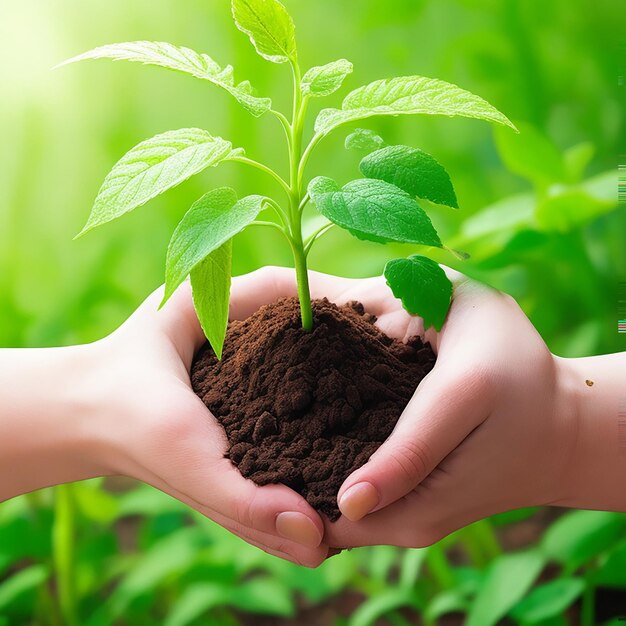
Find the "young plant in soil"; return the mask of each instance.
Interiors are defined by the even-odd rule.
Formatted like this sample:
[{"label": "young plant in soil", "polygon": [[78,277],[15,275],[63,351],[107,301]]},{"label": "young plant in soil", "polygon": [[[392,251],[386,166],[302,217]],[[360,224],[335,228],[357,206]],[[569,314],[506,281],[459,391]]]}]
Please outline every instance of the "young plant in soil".
[{"label": "young plant in soil", "polygon": [[[232,0],[232,14],[237,28],[248,36],[258,54],[271,63],[288,65],[293,83],[292,111],[287,114],[273,108],[270,98],[257,96],[248,81],[236,82],[231,65],[221,66],[206,54],[162,42],[141,41],[102,46],[64,62],[103,58],[134,61],[183,72],[224,89],[254,117],[273,116],[284,132],[289,165],[287,177],[245,154],[243,149],[200,128],[186,128],[162,133],[135,146],[114,167],[102,185],[89,218],[79,236],[125,214],[207,168],[229,160],[262,170],[276,181],[283,192],[280,198],[252,195],[239,199],[235,191],[226,187],[211,190],[194,203],[178,225],[168,246],[164,303],[189,275],[195,308],[214,355],[205,349],[198,357],[191,376],[195,390],[224,425],[231,445],[230,458],[256,482],[286,482],[333,518],[337,515],[334,495],[344,477],[363,462],[386,437],[423,376],[431,369],[435,356],[417,340],[405,346],[383,336],[372,324],[374,320],[357,305],[341,310],[325,302],[312,305],[307,272],[307,258],[316,239],[337,224],[359,239],[381,243],[404,242],[428,248],[445,248],[418,198],[458,209],[456,196],[448,173],[433,157],[417,148],[401,145],[388,146],[372,131],[357,128],[346,138],[346,146],[367,153],[359,165],[363,177],[341,185],[325,175],[308,180],[306,168],[311,154],[326,137],[346,125],[376,116],[420,114],[470,117],[515,128],[505,116],[480,97],[444,81],[416,75],[379,80],[351,91],[338,108],[323,108],[315,118],[311,137],[304,140],[310,101],[334,94],[354,68],[345,58],[303,71],[298,61],[294,22],[279,0]],[[279,229],[291,248],[297,280],[298,305],[287,300],[243,323],[233,323],[231,347],[223,352],[227,332],[233,236],[252,224]],[[388,262],[383,272],[390,287],[409,313],[422,316],[426,327],[441,329],[451,302],[452,285],[439,265],[423,254]],[[271,314],[282,345],[291,347],[272,371],[265,371],[269,341],[267,318]],[[306,239],[302,227],[304,209],[311,201],[327,221]],[[344,353],[314,363],[312,343],[326,344],[327,352],[340,344]],[[222,389],[244,389],[236,398],[220,395]],[[256,219],[265,208],[273,211],[274,221]],[[309,471],[289,459],[311,460]],[[376,376],[354,382],[367,368]],[[326,481],[326,491],[309,485]],[[267,345],[255,343],[257,337],[266,337]]]}]

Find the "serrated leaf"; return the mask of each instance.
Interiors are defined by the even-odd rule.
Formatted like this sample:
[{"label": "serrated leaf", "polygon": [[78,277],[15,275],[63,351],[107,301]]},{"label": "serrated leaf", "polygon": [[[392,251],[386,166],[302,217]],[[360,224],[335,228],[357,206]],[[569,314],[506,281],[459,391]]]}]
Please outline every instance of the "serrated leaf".
[{"label": "serrated leaf", "polygon": [[395,259],[388,262],[384,270],[384,276],[395,297],[401,300],[404,308],[410,313],[422,317],[424,321],[424,329],[434,326],[437,331],[441,330],[450,306],[452,295],[452,284],[441,267],[429,258],[417,255],[404,259]]},{"label": "serrated leaf", "polygon": [[165,293],[161,306],[165,303],[177,288],[200,262],[251,223],[262,209],[263,196],[254,195],[238,200],[234,190],[224,187],[208,192],[192,205],[175,230],[169,243],[166,264],[166,278]]},{"label": "serrated leaf", "polygon": [[294,23],[286,8],[277,0],[232,0],[232,14],[238,29],[248,35],[258,54],[269,61],[276,63],[296,62],[297,54]]},{"label": "serrated leaf", "polygon": [[515,128],[508,118],[483,99],[450,83],[420,76],[405,76],[379,80],[352,91],[343,101],[341,109],[325,109],[320,112],[315,123],[315,132],[324,135],[343,124],[377,115],[396,115],[419,114],[458,116],[480,119]]},{"label": "serrated leaf", "polygon": [[317,177],[310,182],[308,190],[312,199],[320,213],[358,238],[380,243],[395,242],[411,243],[439,247],[443,246],[428,216],[411,196],[397,187],[383,181],[371,179],[360,179],[352,181],[341,188],[331,179],[324,177]]},{"label": "serrated leaf", "polygon": [[346,77],[353,71],[353,64],[345,59],[340,59],[322,66],[317,66],[312,68],[306,72],[302,79],[301,88],[303,95],[308,95],[316,97],[321,97],[330,95],[339,89],[342,85]]},{"label": "serrated leaf", "polygon": [[527,552],[504,554],[492,562],[487,572],[484,580],[469,611],[465,626],[494,626],[528,591],[543,569],[546,560],[536,549]]},{"label": "serrated leaf", "polygon": [[370,129],[357,128],[346,137],[344,145],[347,150],[351,150],[363,152],[371,152],[383,148],[386,144],[382,137]]},{"label": "serrated leaf", "polygon": [[233,68],[229,65],[222,67],[206,54],[197,52],[191,49],[174,45],[166,42],[135,41],[102,46],[71,58],[56,67],[60,67],[68,64],[85,60],[108,58],[115,60],[124,60],[163,67],[169,69],[189,74],[197,78],[209,81],[227,91],[247,110],[253,115],[258,117],[269,110],[271,106],[271,99],[255,97],[252,93],[252,88],[247,80],[236,85],[234,78]]},{"label": "serrated leaf", "polygon": [[232,144],[201,129],[189,128],[165,132],[137,145],[118,161],[106,178],[99,192],[87,224],[77,236],[81,236],[95,227],[111,221],[136,208],[205,169],[240,153],[232,148]]},{"label": "serrated leaf", "polygon": [[386,181],[397,186],[411,195],[428,200],[435,203],[458,208],[457,198],[449,175],[443,166],[432,156],[418,149],[407,146],[398,145],[383,148],[366,156],[360,163],[360,169],[364,176]]},{"label": "serrated leaf", "polygon": [[567,610],[582,593],[585,587],[585,582],[580,578],[561,578],[546,583],[535,588],[525,597],[511,609],[509,614],[519,623],[529,626],[533,624],[541,624],[545,621],[561,615]]},{"label": "serrated leaf", "polygon": [[219,360],[222,356],[222,351],[227,329],[232,269],[232,240],[229,240],[212,252],[191,270],[190,275],[194,306],[203,331]]}]

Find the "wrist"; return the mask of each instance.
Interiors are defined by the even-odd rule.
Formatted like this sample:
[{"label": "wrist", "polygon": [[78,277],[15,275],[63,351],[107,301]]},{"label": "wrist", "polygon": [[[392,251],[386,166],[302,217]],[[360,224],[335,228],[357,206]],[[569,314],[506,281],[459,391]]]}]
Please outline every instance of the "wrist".
[{"label": "wrist", "polygon": [[623,482],[626,475],[626,441],[620,439],[620,432],[626,425],[626,416],[622,415],[625,424],[620,428],[620,402],[626,401],[626,390],[622,390],[625,364],[623,355],[616,354],[597,357],[570,359],[557,358],[559,371],[559,390],[569,431],[567,437],[567,462],[563,472],[558,499],[552,503],[558,506],[621,511],[626,511],[626,493],[623,488]]},{"label": "wrist", "polygon": [[99,430],[97,423],[99,412],[90,400],[90,391],[97,361],[97,344],[65,348],[6,350],[0,351],[0,397],[2,401],[0,409],[0,500],[48,486],[102,475],[107,472],[102,460]]}]

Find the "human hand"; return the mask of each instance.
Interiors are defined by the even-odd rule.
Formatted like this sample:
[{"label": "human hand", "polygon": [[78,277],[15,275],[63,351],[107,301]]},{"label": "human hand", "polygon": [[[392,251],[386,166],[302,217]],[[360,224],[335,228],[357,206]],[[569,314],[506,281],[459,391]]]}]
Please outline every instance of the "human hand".
[{"label": "human hand", "polygon": [[[98,441],[100,463],[106,473],[125,475],[148,483],[182,501],[249,542],[274,555],[309,566],[319,565],[327,556],[327,546],[321,545],[323,524],[319,516],[302,497],[284,485],[271,485],[260,487],[245,479],[224,455],[227,447],[224,431],[190,387],[189,371],[195,351],[206,341],[193,308],[189,284],[185,282],[161,311],[156,311],[162,296],[161,289],[151,295],[120,328],[108,337],[92,345],[92,360],[96,365],[97,379],[90,385],[91,427],[99,430],[92,438]],[[247,291],[234,280],[231,317],[246,317],[262,303],[272,280],[268,273],[256,275],[254,290]]]},{"label": "human hand", "polygon": [[[435,367],[421,383],[390,437],[364,466],[354,472],[343,484],[337,498],[343,515],[336,523],[326,525],[325,543],[338,547],[388,543],[405,546],[428,545],[460,527],[497,512],[525,506],[554,503],[562,496],[576,431],[576,415],[571,406],[571,394],[564,389],[562,362],[550,353],[544,342],[512,298],[453,272],[448,272],[455,285],[454,300],[448,319],[440,334],[429,328],[426,335],[438,356]],[[313,297],[326,296],[338,304],[357,299],[378,318],[376,324],[388,335],[403,340],[425,333],[421,319],[407,314],[380,277],[362,280],[343,279],[311,272],[310,278]],[[267,301],[296,293],[291,270],[276,268],[268,269],[274,288],[267,293]],[[255,274],[243,278],[254,289]]]}]

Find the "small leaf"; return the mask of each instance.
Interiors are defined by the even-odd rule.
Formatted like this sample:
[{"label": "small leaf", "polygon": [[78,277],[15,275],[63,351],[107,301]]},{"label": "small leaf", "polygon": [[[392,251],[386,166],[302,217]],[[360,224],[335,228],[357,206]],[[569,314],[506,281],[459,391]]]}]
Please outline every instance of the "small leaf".
[{"label": "small leaf", "polygon": [[373,595],[360,605],[357,610],[353,612],[348,622],[348,626],[373,626],[379,622],[380,618],[396,610],[404,608],[422,609],[422,602],[417,592],[413,589],[389,588],[388,589]]},{"label": "small leaf", "polygon": [[345,59],[341,59],[327,64],[323,66],[317,66],[312,68],[306,72],[302,79],[301,88],[303,95],[310,95],[316,97],[328,96],[338,90],[342,85],[345,78],[353,71],[353,64]]},{"label": "small leaf", "polygon": [[308,190],[320,213],[358,238],[381,243],[394,242],[412,243],[438,247],[443,246],[428,216],[411,196],[397,187],[383,181],[368,179],[355,180],[340,188],[335,181],[325,177],[317,177],[310,182]]},{"label": "small leaf", "polygon": [[458,209],[457,198],[449,175],[443,166],[429,154],[418,149],[401,145],[385,147],[365,157],[360,164],[360,169],[364,176],[386,181],[399,187],[411,195]]},{"label": "small leaf", "polygon": [[500,128],[494,129],[494,134],[499,154],[508,168],[517,174],[540,184],[548,185],[557,182],[563,182],[566,176],[564,163],[560,152],[554,144],[549,139],[530,124],[520,123],[519,128],[519,134],[513,134]]},{"label": "small leaf", "polygon": [[285,617],[294,616],[294,598],[283,582],[269,577],[257,577],[242,583],[236,588],[232,590],[230,604],[237,609],[250,613]]},{"label": "small leaf", "polygon": [[396,115],[419,114],[458,116],[480,119],[501,124],[516,129],[510,120],[487,102],[481,98],[452,84],[440,80],[417,76],[405,76],[379,80],[352,91],[343,101],[341,109],[325,109],[320,112],[315,123],[315,131],[324,136],[342,124],[378,115]]},{"label": "small leaf", "polygon": [[345,146],[346,150],[351,150],[365,152],[371,152],[380,149],[386,145],[384,140],[375,132],[369,129],[357,128],[345,138]]},{"label": "small leaf", "polygon": [[424,329],[434,326],[437,331],[441,330],[450,306],[452,294],[452,284],[441,267],[435,262],[423,256],[414,255],[405,259],[395,259],[388,262],[384,270],[384,276],[395,297],[401,299],[403,306],[409,313],[421,316],[424,321]]},{"label": "small leaf", "polygon": [[519,600],[524,597],[544,567],[545,561],[544,557],[536,550],[502,555],[491,563],[484,580],[469,611],[466,626],[492,626],[498,623]]},{"label": "small leaf", "polygon": [[212,252],[192,269],[190,274],[194,306],[203,330],[218,359],[222,358],[222,351],[227,329],[232,267],[232,240],[229,240]]},{"label": "small leaf", "polygon": [[510,612],[510,616],[514,618],[517,622],[526,625],[538,624],[555,617],[562,615],[582,593],[585,587],[584,581],[580,578],[563,578],[548,582],[535,588],[517,604],[513,608]]},{"label": "small leaf", "polygon": [[40,585],[48,578],[48,569],[43,565],[34,565],[17,572],[0,584],[0,609],[4,609],[24,594],[34,591]]},{"label": "small leaf", "polygon": [[167,252],[165,293],[161,306],[165,303],[177,288],[200,262],[252,222],[261,210],[264,196],[248,196],[238,201],[234,190],[225,187],[208,192],[192,205],[173,233]]},{"label": "small leaf", "polygon": [[106,178],[98,194],[88,222],[77,237],[98,226],[113,220],[145,203],[203,170],[237,154],[229,141],[211,135],[205,130],[190,128],[166,132],[140,143],[120,159]]},{"label": "small leaf", "polygon": [[229,596],[229,589],[222,584],[211,582],[197,582],[189,585],[183,590],[173,603],[171,610],[164,622],[164,626],[186,626],[196,621],[211,609],[227,604]]},{"label": "small leaf", "polygon": [[102,46],[69,59],[58,65],[57,67],[84,60],[107,58],[115,60],[125,60],[164,67],[173,70],[186,73],[198,78],[209,81],[227,91],[247,110],[253,115],[258,117],[269,110],[271,106],[271,100],[267,98],[259,98],[252,95],[252,88],[247,80],[236,85],[234,78],[233,69],[230,65],[222,67],[206,54],[202,54],[188,48],[176,46],[167,42],[135,41]]},{"label": "small leaf", "polygon": [[297,52],[295,36],[295,27],[292,19],[284,6],[277,0],[232,0],[232,14],[238,29],[248,35],[258,54],[270,61],[276,63],[295,62],[297,58]]}]

